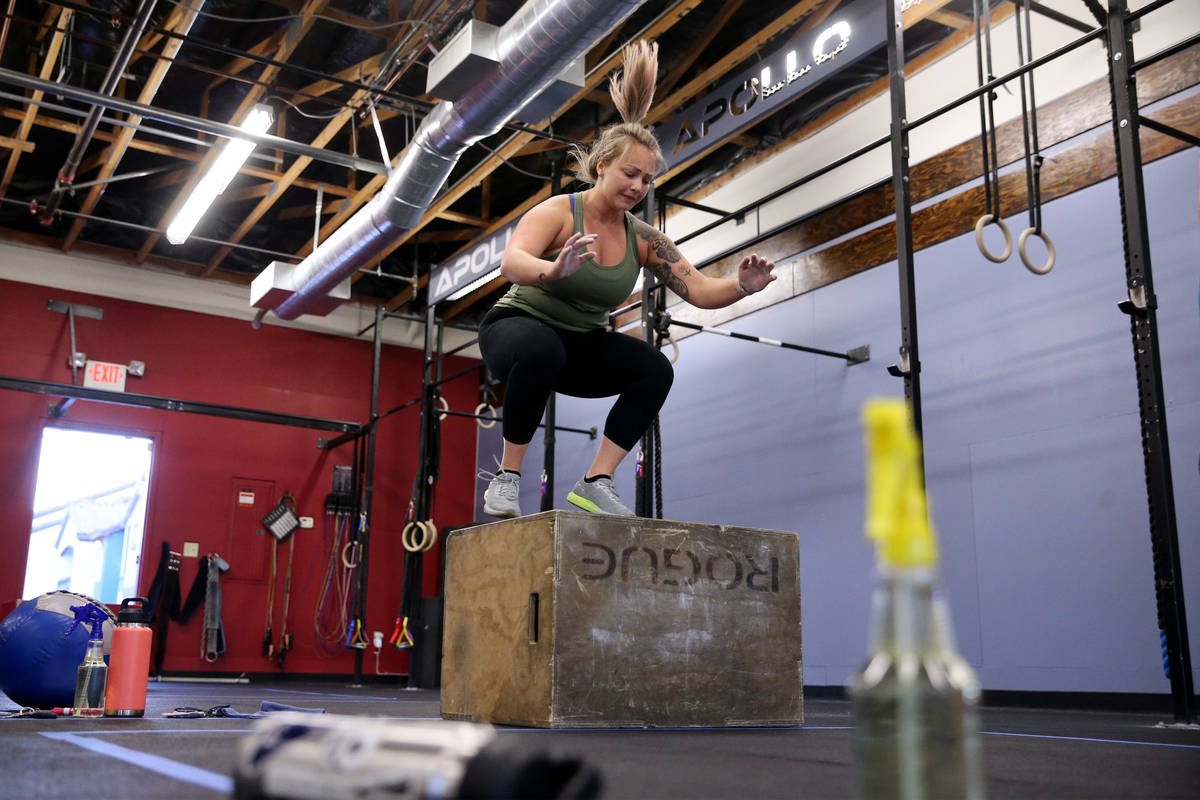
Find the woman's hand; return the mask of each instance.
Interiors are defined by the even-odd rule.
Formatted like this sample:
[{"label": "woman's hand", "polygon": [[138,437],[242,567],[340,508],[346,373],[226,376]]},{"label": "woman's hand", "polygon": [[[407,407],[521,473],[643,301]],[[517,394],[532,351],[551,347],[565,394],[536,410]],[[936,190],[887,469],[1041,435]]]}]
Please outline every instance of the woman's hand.
[{"label": "woman's hand", "polygon": [[776,279],[777,275],[773,274],[774,263],[760,257],[756,254],[751,254],[742,260],[738,269],[737,284],[739,293],[744,296],[762,291],[768,284]]},{"label": "woman's hand", "polygon": [[578,271],[585,263],[596,260],[596,254],[586,249],[597,239],[596,234],[573,233],[566,241],[550,269],[539,278],[546,281],[559,280],[566,278]]}]

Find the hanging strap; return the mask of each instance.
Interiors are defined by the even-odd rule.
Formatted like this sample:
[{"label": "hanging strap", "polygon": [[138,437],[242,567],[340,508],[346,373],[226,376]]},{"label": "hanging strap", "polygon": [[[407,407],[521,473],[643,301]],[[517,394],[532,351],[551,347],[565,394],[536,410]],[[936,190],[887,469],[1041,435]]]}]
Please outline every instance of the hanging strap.
[{"label": "hanging strap", "polygon": [[[1034,274],[1045,275],[1053,268],[1056,258],[1053,242],[1042,228],[1040,172],[1044,159],[1040,154],[1037,131],[1037,118],[1033,71],[1020,75],[1020,92],[1026,178],[1028,199],[1029,227],[1021,233],[1018,239],[1018,253],[1023,264]],[[1018,66],[1024,66],[1028,60],[1033,61],[1033,50],[1030,19],[1031,15],[1030,0],[1024,0],[1025,21],[1022,29],[1021,4],[1014,2],[1015,23],[1017,42]],[[1026,248],[1030,235],[1041,238],[1048,252],[1045,264],[1037,265],[1030,260]]]},{"label": "hanging strap", "polygon": [[[985,214],[978,219],[975,226],[976,241],[981,253],[990,261],[997,263],[1007,260],[1012,251],[1012,238],[1008,228],[1002,219],[994,111],[995,91],[989,90],[980,95],[981,148],[983,168],[982,172],[985,196]],[[994,79],[990,33],[990,12],[988,0],[973,0],[972,9],[977,61],[978,86],[982,86]],[[1004,236],[1005,247],[1001,255],[991,253],[984,242],[983,227],[990,223],[996,224]]]},{"label": "hanging strap", "polygon": [[289,551],[283,598],[283,607],[281,617],[281,633],[279,650],[277,662],[279,668],[283,670],[287,653],[292,647],[292,636],[289,625],[290,601],[292,573],[296,537],[294,535],[289,538]]},{"label": "hanging strap", "polygon": [[210,663],[215,662],[218,656],[225,651],[225,646],[221,616],[221,608],[222,600],[220,584],[220,572],[229,568],[229,564],[216,554],[211,554],[207,560],[204,607],[204,627],[202,635],[202,657]]},{"label": "hanging strap", "polygon": [[273,627],[273,617],[274,595],[277,571],[277,556],[278,540],[272,535],[271,564],[267,595],[266,614],[262,647],[262,655],[267,658],[272,658],[274,654]]}]

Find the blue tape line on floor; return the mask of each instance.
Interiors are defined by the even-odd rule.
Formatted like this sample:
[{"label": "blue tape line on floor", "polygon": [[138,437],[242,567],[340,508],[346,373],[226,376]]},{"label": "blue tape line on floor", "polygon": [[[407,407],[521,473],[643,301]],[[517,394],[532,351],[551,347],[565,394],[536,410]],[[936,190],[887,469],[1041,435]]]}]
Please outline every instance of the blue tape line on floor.
[{"label": "blue tape line on floor", "polygon": [[125,748],[105,741],[81,737],[76,733],[53,732],[41,732],[41,736],[69,743],[108,757],[114,758],[168,777],[227,794],[232,792],[233,782],[231,777],[206,770],[159,756]]}]

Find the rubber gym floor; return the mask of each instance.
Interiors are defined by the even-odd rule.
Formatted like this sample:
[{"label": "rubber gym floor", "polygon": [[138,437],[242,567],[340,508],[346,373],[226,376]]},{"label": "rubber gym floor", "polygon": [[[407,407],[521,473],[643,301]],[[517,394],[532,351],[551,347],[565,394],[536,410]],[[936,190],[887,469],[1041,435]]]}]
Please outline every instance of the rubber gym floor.
[{"label": "rubber gym floor", "polygon": [[[136,719],[0,719],[0,797],[45,800],[95,798],[126,800],[209,798],[231,795],[238,742],[256,721],[225,718],[172,719],[161,715],[178,707],[209,708],[227,703],[242,714],[259,711],[263,699],[337,714],[403,720],[440,718],[437,691],[397,689],[393,686],[295,682],[238,684],[151,682],[145,717]],[[851,797],[851,709],[848,701],[806,700],[804,726],[779,729],[594,729],[554,730],[499,728],[499,735],[518,739],[522,747],[578,756],[600,771],[604,784],[600,797],[645,800],[724,798],[786,799]],[[982,724],[989,800],[1094,800],[1118,798],[1195,800],[1200,794],[1200,728],[1171,726],[1169,714],[1006,708],[984,708]],[[14,705],[0,693],[0,710]]]}]

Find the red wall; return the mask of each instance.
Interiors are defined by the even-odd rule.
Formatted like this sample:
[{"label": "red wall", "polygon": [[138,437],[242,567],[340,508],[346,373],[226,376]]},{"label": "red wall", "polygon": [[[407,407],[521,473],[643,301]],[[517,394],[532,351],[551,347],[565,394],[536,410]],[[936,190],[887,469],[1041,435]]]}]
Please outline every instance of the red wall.
[{"label": "red wall", "polygon": [[[294,645],[286,660],[287,673],[353,673],[353,651],[327,655],[315,644],[314,611],[328,556],[322,542],[325,496],[330,490],[334,464],[352,464],[353,444],[330,451],[317,448],[317,440],[337,433],[79,400],[67,410],[65,424],[151,436],[156,441],[140,582],[142,594],[150,587],[164,539],[178,552],[185,541],[198,542],[201,556],[216,552],[232,564],[222,581],[226,653],[211,665],[200,658],[201,611],[185,625],[171,623],[164,671],[274,673],[279,667],[261,655],[272,537],[259,535],[261,512],[272,507],[285,490],[297,498],[297,514],[315,517],[315,528],[297,531],[290,614]],[[248,322],[1,280],[0,375],[70,384],[68,316],[46,310],[49,298],[102,308],[103,320],[76,318],[77,349],[95,360],[126,364],[135,359],[147,363],[145,377],[127,379],[128,392],[360,423],[369,414],[372,343],[266,325],[255,331]],[[390,416],[379,424],[365,628],[390,634],[401,597],[404,550],[399,539],[418,459],[419,405]],[[58,398],[0,389],[0,520],[0,613],[7,613],[22,592],[41,429],[51,423],[46,410]],[[471,419],[448,417],[442,423],[441,477],[436,487],[433,519],[439,528],[472,521],[476,426]],[[418,349],[383,347],[379,409],[385,411],[420,395],[422,353]],[[477,402],[477,381],[468,375],[443,387],[452,409],[471,410]],[[275,636],[279,635],[287,546],[280,546],[275,596]],[[380,671],[405,671],[406,655],[385,645]],[[437,547],[426,555],[424,595],[436,594]],[[198,570],[199,559],[184,558],[179,578],[185,596]],[[238,488],[257,488],[254,509],[237,506]],[[365,675],[375,672],[374,650],[368,649],[363,665]],[[467,367],[471,360],[450,359],[446,373]]]}]

